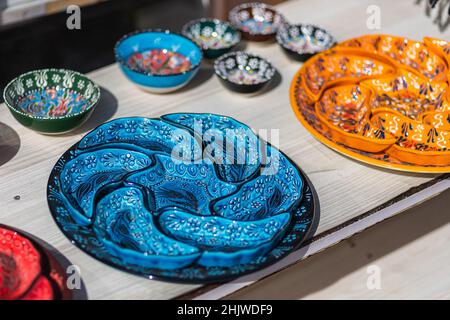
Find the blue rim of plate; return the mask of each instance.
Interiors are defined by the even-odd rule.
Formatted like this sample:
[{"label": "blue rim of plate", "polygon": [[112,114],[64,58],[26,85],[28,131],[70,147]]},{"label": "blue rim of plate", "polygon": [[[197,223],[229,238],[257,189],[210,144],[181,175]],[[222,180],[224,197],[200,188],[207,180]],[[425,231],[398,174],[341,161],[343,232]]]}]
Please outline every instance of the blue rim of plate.
[{"label": "blue rim of plate", "polygon": [[[55,222],[65,236],[78,248],[92,257],[114,268],[149,279],[160,280],[177,283],[192,284],[201,284],[226,282],[241,276],[256,272],[277,262],[289,254],[299,249],[303,242],[309,238],[317,222],[318,214],[317,210],[318,204],[312,184],[303,172],[290,158],[280,151],[297,171],[302,181],[302,188],[301,197],[295,207],[290,210],[292,218],[285,234],[270,250],[265,256],[259,257],[250,263],[223,267],[207,267],[194,263],[186,267],[172,270],[166,270],[122,263],[116,257],[109,255],[103,244],[97,238],[93,229],[79,225],[70,215],[66,215],[67,220],[63,224],[57,208],[64,208],[58,200],[51,196],[51,188],[59,188],[58,183],[60,175],[66,162],[74,157],[74,152],[80,144],[81,140],[66,151],[57,161],[50,174],[47,187],[47,199],[50,211]],[[98,249],[104,247],[103,256]],[[153,120],[161,120],[161,118],[146,118]],[[227,117],[239,123],[243,124],[231,117]],[[268,141],[266,146],[272,146]],[[99,126],[90,132],[94,132]],[[195,116],[195,113],[188,113]]]}]

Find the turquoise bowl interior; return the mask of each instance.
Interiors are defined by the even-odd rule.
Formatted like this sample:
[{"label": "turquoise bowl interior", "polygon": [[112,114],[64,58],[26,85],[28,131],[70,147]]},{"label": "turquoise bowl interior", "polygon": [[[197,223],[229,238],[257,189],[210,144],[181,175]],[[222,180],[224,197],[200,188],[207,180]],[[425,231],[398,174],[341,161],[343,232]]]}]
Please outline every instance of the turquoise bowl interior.
[{"label": "turquoise bowl interior", "polygon": [[200,47],[195,43],[186,37],[166,31],[149,31],[136,32],[125,36],[117,42],[115,49],[116,59],[127,78],[145,90],[158,93],[168,92],[173,91],[185,85],[194,77],[197,72],[203,57]]},{"label": "turquoise bowl interior", "polygon": [[5,103],[13,115],[20,123],[37,131],[50,134],[55,133],[60,133],[72,130],[86,120],[93,110],[97,103],[100,97],[100,89],[96,84],[85,76],[77,72],[63,69],[42,69],[25,73],[14,79],[7,85],[4,91],[4,97]]}]

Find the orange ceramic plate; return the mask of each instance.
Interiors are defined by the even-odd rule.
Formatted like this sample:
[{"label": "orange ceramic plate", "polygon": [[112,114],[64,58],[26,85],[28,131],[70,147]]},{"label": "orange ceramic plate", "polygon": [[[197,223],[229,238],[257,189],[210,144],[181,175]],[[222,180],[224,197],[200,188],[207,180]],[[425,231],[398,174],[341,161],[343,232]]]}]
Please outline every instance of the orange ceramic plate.
[{"label": "orange ceramic plate", "polygon": [[[450,172],[450,151],[447,147],[450,142],[450,126],[449,99],[450,95],[446,82],[435,79],[445,79],[448,71],[446,62],[442,68],[440,63],[447,61],[424,43],[414,45],[427,55],[420,57],[426,59],[434,69],[427,69],[425,75],[419,73],[423,60],[416,63],[409,61],[416,69],[397,62],[394,63],[395,74],[386,66],[381,74],[344,77],[339,78],[338,81],[328,81],[326,71],[322,75],[322,86],[312,93],[310,79],[306,77],[306,68],[327,59],[333,61],[332,54],[340,55],[338,61],[342,59],[341,55],[346,51],[350,56],[350,60],[355,56],[364,56],[371,60],[385,64],[388,57],[385,51],[378,60],[376,52],[369,48],[366,56],[362,48],[352,52],[353,49],[343,48],[331,49],[310,59],[295,75],[290,91],[291,105],[298,119],[317,139],[334,150],[350,157],[368,164],[402,171],[426,173],[443,173]],[[379,118],[381,113],[386,114],[394,121],[397,115],[417,124],[411,133],[416,137],[402,137],[402,132],[383,130],[384,137],[386,144],[391,144],[388,148],[373,148],[376,144],[369,145],[376,140],[371,136],[366,138],[360,127],[348,127],[344,119],[339,123],[339,117],[348,117],[349,113],[340,109],[347,108],[353,118],[350,124],[355,121],[361,125],[369,123],[376,128],[375,122]],[[360,88],[367,87],[373,92],[363,101],[355,98],[354,104],[345,98],[346,91],[353,90],[352,86],[358,86],[362,82]],[[381,95],[385,100],[377,99],[383,103],[392,100],[391,104],[372,106],[373,98]],[[362,103],[370,99],[368,116],[362,114],[366,111]],[[390,82],[397,78],[404,82],[398,88]],[[403,50],[407,51],[412,41],[408,40]],[[397,142],[392,144],[391,138],[397,133]],[[329,106],[334,104],[329,101],[336,103],[335,111]],[[430,75],[432,70],[437,71],[432,78]],[[416,103],[424,104],[417,110]],[[433,134],[435,127],[437,131],[434,138]],[[431,132],[433,139],[427,138]],[[344,96],[338,99],[340,92]],[[439,75],[443,71],[445,77]]]}]

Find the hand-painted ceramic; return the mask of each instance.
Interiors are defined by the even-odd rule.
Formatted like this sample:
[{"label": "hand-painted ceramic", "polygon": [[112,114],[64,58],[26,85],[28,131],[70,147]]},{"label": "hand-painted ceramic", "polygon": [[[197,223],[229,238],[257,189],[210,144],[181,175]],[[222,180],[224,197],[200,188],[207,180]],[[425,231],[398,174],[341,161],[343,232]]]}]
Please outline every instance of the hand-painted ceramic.
[{"label": "hand-painted ceramic", "polygon": [[331,34],[322,28],[314,25],[308,24],[290,25],[292,24],[284,23],[278,30],[276,37],[278,44],[281,45],[285,52],[294,59],[300,61],[305,61],[314,55],[330,48],[335,44],[335,41]]},{"label": "hand-painted ceramic", "polygon": [[182,34],[198,44],[202,48],[204,56],[207,58],[212,59],[216,58],[228,52],[236,45],[240,42],[241,36],[239,32],[227,22],[216,19],[211,19],[201,18],[203,19],[194,20],[184,25],[182,29]]},{"label": "hand-painted ceramic", "polygon": [[398,37],[379,35],[371,35],[346,41],[334,48],[312,57],[297,73],[291,87],[291,102],[295,113],[304,126],[319,140],[335,150],[366,163],[388,168],[414,172],[450,172],[450,113],[449,92],[446,77],[448,71],[449,51],[446,43],[437,39],[426,38],[424,43]]},{"label": "hand-painted ceramic", "polygon": [[50,253],[27,235],[15,229],[0,224],[0,300],[48,300],[71,299],[72,294],[66,285],[67,278],[65,270]]},{"label": "hand-painted ceramic", "polygon": [[439,56],[444,58],[448,68],[449,66],[450,68],[450,42],[443,40],[435,38],[428,37],[424,37],[424,42],[429,49],[433,51]]},{"label": "hand-painted ceramic", "polygon": [[152,30],[128,34],[118,41],[115,47],[115,51],[116,59],[127,78],[144,90],[156,93],[162,93],[174,91],[186,85],[195,75],[198,71],[202,58],[202,53],[200,47],[188,38],[168,31]]},{"label": "hand-painted ceramic", "polygon": [[265,87],[272,79],[276,71],[272,64],[262,57],[246,52],[233,52],[219,57],[215,62],[214,66],[216,74],[224,85],[224,86],[233,91],[241,93],[253,93],[258,91]]},{"label": "hand-painted ceramic", "polygon": [[77,72],[63,69],[43,69],[29,72],[21,75],[10,82],[6,87],[4,91],[4,101],[14,117],[23,125],[44,134],[54,134],[63,133],[74,129],[88,119],[97,104],[100,97],[100,92],[99,87],[85,76]]},{"label": "hand-painted ceramic", "polygon": [[434,53],[425,43],[408,39],[407,38],[387,35],[375,35],[368,35],[348,40],[339,44],[339,46],[351,48],[354,50],[374,53],[382,57],[389,59],[400,67],[426,78],[431,81],[447,81],[446,73],[447,69],[444,57]]},{"label": "hand-painted ceramic", "polygon": [[229,14],[229,20],[242,34],[245,39],[253,41],[266,41],[274,37],[278,29],[284,22],[284,17],[271,6],[263,3],[256,2],[252,3],[245,3],[237,6],[232,9]]},{"label": "hand-painted ceramic", "polygon": [[313,216],[314,202],[310,188],[296,165],[278,150],[262,141],[245,125],[229,117],[207,114],[168,114],[159,119],[139,118],[122,118],[103,124],[88,134],[61,157],[51,173],[48,186],[48,203],[57,224],[71,241],[93,257],[123,270],[145,276],[181,282],[211,282],[222,281],[257,270],[276,261],[298,247],[309,232]]}]

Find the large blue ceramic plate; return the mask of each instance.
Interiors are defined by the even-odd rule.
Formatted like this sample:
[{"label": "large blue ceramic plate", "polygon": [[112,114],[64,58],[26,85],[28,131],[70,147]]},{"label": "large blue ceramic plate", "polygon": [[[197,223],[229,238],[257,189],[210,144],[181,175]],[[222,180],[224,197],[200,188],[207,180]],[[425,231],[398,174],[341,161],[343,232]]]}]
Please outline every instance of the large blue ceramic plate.
[{"label": "large blue ceramic plate", "polygon": [[182,282],[213,282],[224,281],[257,270],[275,262],[298,247],[310,231],[314,212],[314,198],[311,190],[297,166],[280,151],[261,140],[245,125],[229,117],[210,114],[183,114],[164,115],[160,119],[138,118],[122,118],[103,124],[90,132],[60,158],[52,171],[48,185],[48,202],[55,221],[67,237],[81,249],[99,260],[123,270],[147,277]]}]

